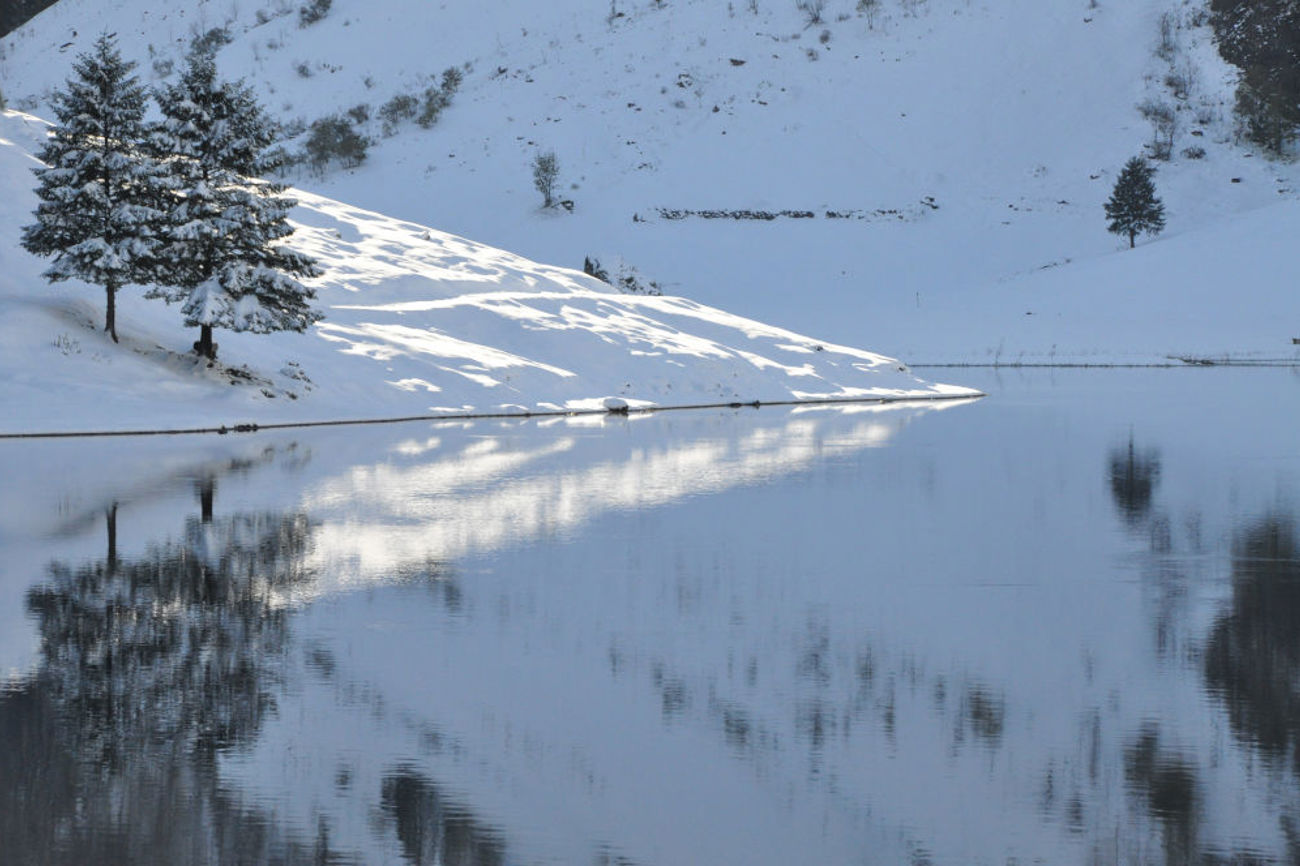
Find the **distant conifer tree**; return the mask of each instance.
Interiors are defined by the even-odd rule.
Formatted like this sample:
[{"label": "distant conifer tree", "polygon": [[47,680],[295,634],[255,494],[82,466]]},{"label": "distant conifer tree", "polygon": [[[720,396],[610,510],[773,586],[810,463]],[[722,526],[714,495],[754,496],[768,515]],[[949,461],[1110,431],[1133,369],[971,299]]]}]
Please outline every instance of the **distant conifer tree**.
[{"label": "distant conifer tree", "polygon": [[278,243],[294,232],[285,215],[297,202],[279,195],[285,188],[257,178],[276,164],[268,149],[275,138],[275,126],[265,115],[248,86],[218,81],[212,54],[195,51],[178,83],[156,94],[164,118],[152,135],[152,146],[167,167],[173,192],[167,212],[167,229],[153,296],[181,303],[186,325],[201,328],[195,351],[203,357],[215,359],[214,327],[260,333],[286,330],[302,332],[321,317],[308,304],[316,295],[294,277],[313,277],[320,273],[313,260]]},{"label": "distant conifer tree", "polygon": [[1135,238],[1140,233],[1158,234],[1164,227],[1164,207],[1160,199],[1156,197],[1153,179],[1156,170],[1139,157],[1134,157],[1127,162],[1116,183],[1111,196],[1104,206],[1106,216],[1110,221],[1107,229],[1112,233],[1128,236],[1131,249],[1135,244]]},{"label": "distant conifer tree", "polygon": [[149,282],[160,231],[162,189],[158,164],[143,151],[145,90],[131,73],[136,64],[123,61],[113,38],[104,34],[96,42],[92,51],[78,57],[65,90],[55,92],[52,105],[58,121],[37,157],[46,165],[34,170],[38,178],[36,223],[23,228],[22,245],[31,254],[54,257],[44,276],[51,282],[77,278],[104,287],[106,295],[105,329],[116,343],[116,293],[124,284]]}]

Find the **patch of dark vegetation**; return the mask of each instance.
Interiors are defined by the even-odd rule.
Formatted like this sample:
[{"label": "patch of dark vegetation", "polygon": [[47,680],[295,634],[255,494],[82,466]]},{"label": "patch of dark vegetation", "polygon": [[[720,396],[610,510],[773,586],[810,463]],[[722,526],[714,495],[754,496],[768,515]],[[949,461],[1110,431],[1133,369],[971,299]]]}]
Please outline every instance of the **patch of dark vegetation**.
[{"label": "patch of dark vegetation", "polygon": [[1300,6],[1290,0],[1211,0],[1212,20],[1220,55],[1242,71],[1235,104],[1240,135],[1276,155],[1285,154],[1295,141],[1300,122]]},{"label": "patch of dark vegetation", "polygon": [[[793,209],[771,210],[737,209],[691,209],[657,208],[656,213],[660,219],[671,221],[691,219],[751,221],[771,222],[781,219],[809,220],[819,218],[818,212],[811,210]],[[819,215],[826,220],[847,220],[870,221],[895,220],[902,221],[916,218],[925,209],[936,210],[940,207],[930,195],[921,200],[918,207],[906,210],[896,208],[858,209],[826,209]],[[634,216],[634,222],[644,221],[639,214]]]},{"label": "patch of dark vegetation", "polygon": [[53,4],[56,0],[8,0],[4,3],[0,3],[0,36],[4,36],[21,26],[36,15]]}]

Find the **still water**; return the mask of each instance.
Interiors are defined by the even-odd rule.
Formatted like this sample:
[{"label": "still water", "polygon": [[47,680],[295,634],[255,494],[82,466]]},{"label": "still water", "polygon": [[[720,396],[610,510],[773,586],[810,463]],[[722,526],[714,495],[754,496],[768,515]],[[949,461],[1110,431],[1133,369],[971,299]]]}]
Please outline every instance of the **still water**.
[{"label": "still water", "polygon": [[925,864],[1300,863],[1300,378],[1292,370],[1208,370],[948,371],[991,396],[966,405],[672,413],[647,417],[345,428],[236,438],[0,443],[0,863]]}]

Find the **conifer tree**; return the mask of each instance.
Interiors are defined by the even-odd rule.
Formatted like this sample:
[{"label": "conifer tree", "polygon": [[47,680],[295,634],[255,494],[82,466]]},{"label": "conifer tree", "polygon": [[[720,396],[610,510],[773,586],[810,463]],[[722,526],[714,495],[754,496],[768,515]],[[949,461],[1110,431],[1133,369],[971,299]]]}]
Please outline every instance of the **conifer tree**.
[{"label": "conifer tree", "polygon": [[58,121],[38,157],[46,166],[33,170],[38,177],[36,223],[23,228],[22,246],[31,253],[54,260],[43,276],[52,283],[75,278],[104,287],[106,295],[105,329],[116,343],[116,292],[125,284],[148,282],[159,231],[161,189],[158,164],[143,151],[145,90],[131,73],[136,64],[123,60],[112,37],[104,34],[96,42],[92,51],[78,57],[65,90],[54,93],[53,105]]},{"label": "conifer tree", "polygon": [[296,201],[279,195],[285,187],[257,178],[275,166],[269,150],[276,130],[246,85],[219,81],[212,55],[195,51],[178,83],[156,94],[163,116],[151,142],[168,169],[172,191],[154,296],[181,303],[185,324],[201,328],[194,349],[200,356],[215,360],[217,347],[212,338],[213,328],[262,333],[286,330],[302,332],[321,316],[309,306],[315,292],[294,278],[319,275],[314,261],[279,244],[294,231],[285,217]]},{"label": "conifer tree", "polygon": [[1111,196],[1104,206],[1105,213],[1110,222],[1107,229],[1112,233],[1128,236],[1131,248],[1135,246],[1135,238],[1140,233],[1158,234],[1164,227],[1164,206],[1156,195],[1153,179],[1156,170],[1140,157],[1133,157],[1127,162],[1116,183]]}]

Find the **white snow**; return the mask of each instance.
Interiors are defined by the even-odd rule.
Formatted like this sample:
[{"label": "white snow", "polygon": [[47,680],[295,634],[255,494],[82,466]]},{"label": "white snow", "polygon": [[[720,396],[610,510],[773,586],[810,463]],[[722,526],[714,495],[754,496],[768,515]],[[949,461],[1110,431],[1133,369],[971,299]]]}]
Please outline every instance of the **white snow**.
[{"label": "white snow", "polygon": [[[104,28],[112,29],[148,78],[176,62],[193,34],[227,25],[233,41],[217,54],[223,75],[246,75],[274,115],[305,122],[361,104],[371,107],[372,156],[359,169],[296,178],[298,185],[364,208],[481,240],[535,259],[577,266],[591,254],[616,275],[623,265],[671,293],[843,345],[867,346],[916,366],[934,363],[1169,363],[1170,356],[1295,363],[1296,349],[1280,324],[1300,318],[1290,241],[1297,226],[1295,165],[1270,161],[1235,141],[1231,110],[1235,73],[1216,54],[1201,0],[1137,0],[1091,4],[1082,0],[886,0],[870,22],[850,0],[829,1],[823,25],[809,28],[793,2],[681,0],[662,6],[645,2],[593,0],[410,3],[336,0],[327,18],[305,29],[276,6],[188,2],[157,10],[138,0],[64,0],[6,39],[0,69],[11,104],[39,110],[66,74],[66,63]],[[1156,186],[1167,207],[1168,229],[1137,252],[1106,231],[1101,207],[1124,160],[1142,151],[1153,132],[1135,106],[1148,98],[1173,104],[1179,123],[1173,162],[1159,164]],[[418,93],[450,65],[468,66],[461,89],[433,129],[408,124],[387,138],[374,114],[396,93]],[[559,157],[561,195],[574,200],[574,212],[539,212],[530,161],[548,149]],[[810,210],[815,218],[748,221],[662,218],[658,209]],[[1177,24],[1173,60],[1158,58],[1159,20],[1167,12]],[[1163,82],[1172,70],[1191,75],[1191,93],[1177,100]],[[826,211],[851,212],[862,219],[827,219]],[[1181,154],[1189,146],[1206,150],[1199,160]]]},{"label": "white snow", "polygon": [[[1120,4],[1030,0],[885,3],[870,22],[847,1],[827,6],[824,26],[808,28],[793,4],[624,3],[612,20],[604,0],[421,4],[337,0],[327,18],[305,29],[278,8],[191,2],[157,10],[138,0],[63,0],[3,41],[0,70],[10,104],[41,112],[97,32],[112,29],[147,80],[168,81],[193,35],[224,25],[233,40],[217,52],[222,76],[246,76],[273,115],[305,122],[358,105],[370,106],[371,157],[360,169],[299,176],[298,245],[321,258],[329,272],[319,286],[328,318],[310,337],[251,341],[218,332],[223,362],[247,366],[267,381],[226,392],[187,367],[188,341],[162,312],[125,293],[121,312],[136,358],[112,350],[87,329],[101,302],[92,292],[45,289],[18,249],[3,250],[22,316],[5,316],[11,352],[37,366],[6,378],[42,380],[39,416],[23,429],[71,423],[85,397],[72,383],[150,381],[151,388],[108,401],[132,419],[163,423],[157,399],[201,404],[195,422],[600,406],[604,396],[661,405],[897,393],[917,386],[906,375],[882,378],[889,361],[836,348],[866,345],[912,364],[1296,362],[1297,268],[1290,243],[1300,225],[1295,166],[1267,160],[1234,141],[1230,109],[1235,73],[1218,58],[1198,3],[1150,0]],[[1167,232],[1134,250],[1105,231],[1101,208],[1120,166],[1152,136],[1135,106],[1146,98],[1174,103],[1180,123],[1174,158],[1155,178],[1169,215]],[[395,94],[420,92],[453,64],[467,70],[459,92],[431,130],[408,124],[385,137],[376,111]],[[569,270],[544,267],[443,231],[574,267],[593,254],[616,276],[629,272],[688,300],[619,295]],[[35,143],[30,119],[7,118],[6,237],[26,220],[22,170]],[[574,212],[539,210],[530,161],[554,149]],[[810,220],[665,219],[660,209],[810,211]],[[1161,13],[1178,21],[1174,65],[1154,53]],[[1162,81],[1175,65],[1196,79],[1187,99],[1175,100]],[[749,319],[774,322],[817,339],[786,337]],[[65,320],[54,326],[30,319],[42,306]],[[51,364],[38,359],[58,339],[63,346]],[[1180,155],[1190,145],[1206,149],[1201,160]]]},{"label": "white snow", "polygon": [[[947,397],[973,394],[969,389],[923,383],[896,361],[870,352],[829,345],[680,298],[625,295],[578,272],[539,265],[506,252],[300,191],[293,245],[318,259],[326,273],[313,282],[325,320],[306,335],[252,336],[217,330],[222,365],[210,369],[184,350],[195,335],[181,327],[179,311],[142,298],[138,287],[118,293],[120,346],[101,333],[103,290],[74,282],[48,286],[40,276],[41,262],[11,243],[4,249],[4,274],[0,278],[0,402],[6,407],[0,432],[132,430],[476,413],[522,414],[763,401]],[[0,212],[5,237],[16,239],[33,206],[29,148],[40,133],[40,121],[11,111],[0,118],[0,181],[6,190]]]}]

